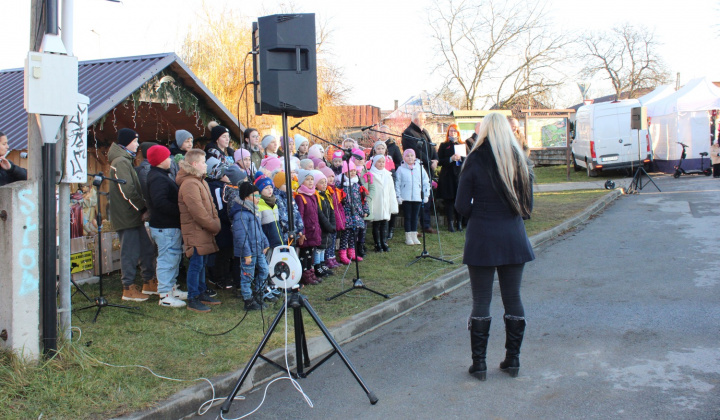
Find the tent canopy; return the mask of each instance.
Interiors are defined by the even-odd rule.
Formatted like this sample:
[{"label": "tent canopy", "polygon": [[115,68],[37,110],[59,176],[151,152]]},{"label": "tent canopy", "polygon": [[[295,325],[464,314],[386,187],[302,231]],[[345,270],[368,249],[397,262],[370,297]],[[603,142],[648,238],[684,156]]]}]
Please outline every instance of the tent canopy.
[{"label": "tent canopy", "polygon": [[642,105],[647,107],[654,103],[659,101],[675,93],[676,92],[674,86],[670,85],[663,85],[657,87],[651,92],[639,98],[638,99]]},{"label": "tent canopy", "polygon": [[706,78],[697,78],[691,80],[684,86],[673,94],[651,103],[647,107],[648,116],[652,117],[675,114],[682,112],[707,111],[714,109],[720,109],[720,89]]}]

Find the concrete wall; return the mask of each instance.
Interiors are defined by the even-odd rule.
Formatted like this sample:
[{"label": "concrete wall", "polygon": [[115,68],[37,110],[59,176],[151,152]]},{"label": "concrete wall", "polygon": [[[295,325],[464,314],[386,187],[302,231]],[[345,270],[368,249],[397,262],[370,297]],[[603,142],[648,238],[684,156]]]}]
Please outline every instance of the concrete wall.
[{"label": "concrete wall", "polygon": [[0,330],[4,338],[0,339],[0,348],[9,349],[25,358],[35,360],[40,357],[39,304],[39,283],[40,277],[39,256],[38,185],[36,181],[22,181],[9,184],[0,188]]}]

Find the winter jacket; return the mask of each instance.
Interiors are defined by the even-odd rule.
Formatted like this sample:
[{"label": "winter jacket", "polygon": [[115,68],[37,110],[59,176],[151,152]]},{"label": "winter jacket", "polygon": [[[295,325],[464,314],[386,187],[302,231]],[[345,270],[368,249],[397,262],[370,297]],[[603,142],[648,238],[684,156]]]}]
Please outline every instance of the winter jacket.
[{"label": "winter jacket", "polygon": [[180,229],[180,212],[178,204],[178,195],[179,187],[174,179],[170,179],[170,171],[157,167],[151,167],[147,175],[147,185],[148,193],[146,203],[149,209],[151,210],[149,223],[151,227],[159,229],[168,228],[173,228]]},{"label": "winter jacket", "polygon": [[369,208],[366,200],[368,192],[365,186],[361,185],[359,176],[356,181],[352,181],[344,175],[340,177],[338,188],[343,190],[346,195],[343,201],[343,205],[346,218],[346,224],[345,229],[360,229],[365,228],[364,215],[369,213]]},{"label": "winter jacket", "polygon": [[232,205],[230,209],[230,215],[233,221],[232,225],[232,229],[234,248],[234,256],[240,258],[251,257],[263,257],[263,251],[270,246],[269,242],[264,234],[257,214],[253,211],[247,208],[237,199]]},{"label": "winter jacket", "polygon": [[151,166],[147,159],[144,159],[140,164],[134,168],[138,176],[143,196],[146,200],[149,196],[147,186],[147,179]]},{"label": "winter jacket", "polygon": [[170,169],[170,173],[174,180],[179,170],[179,166],[178,161],[183,160],[186,153],[186,151],[180,149],[175,142],[170,142],[169,149],[171,153],[172,160]]},{"label": "winter jacket", "polygon": [[317,193],[319,199],[318,204],[319,208],[318,217],[322,233],[321,238],[321,244],[317,246],[320,249],[327,249],[330,245],[331,235],[336,232],[335,212],[332,203],[332,198],[328,195],[327,191]]},{"label": "winter jacket", "polygon": [[369,174],[373,176],[373,180],[374,188],[370,189],[371,200],[369,202],[369,207],[370,213],[367,219],[373,221],[390,220],[390,216],[398,212],[398,206],[394,182],[391,172],[385,169],[382,170],[372,167]]},{"label": "winter jacket", "polygon": [[[387,152],[386,157],[389,157],[393,162],[395,171],[400,165],[403,161],[402,153],[400,149],[396,143],[391,139],[385,140],[385,143],[387,148]],[[388,169],[387,166],[386,164],[386,169]]]},{"label": "winter jacket", "polygon": [[[423,198],[427,201],[430,191],[430,181],[424,168],[416,161],[411,170],[404,161],[395,173],[395,188],[397,200],[400,205],[404,201],[422,202]],[[422,179],[422,196],[421,193],[421,177]]]},{"label": "winter jacket", "polygon": [[369,221],[373,220],[370,217],[370,212],[372,208],[372,202],[375,192],[374,175],[367,171],[362,175],[363,183],[368,192],[365,200],[367,204],[368,208],[368,216],[364,217],[364,220]]},{"label": "winter jacket", "polygon": [[[456,196],[460,171],[462,167],[462,164],[465,160],[464,156],[460,161],[455,162],[450,159],[455,153],[455,143],[447,142],[443,142],[438,148],[439,165],[441,169],[438,178],[438,191],[436,197],[441,199],[454,200]],[[467,147],[463,144],[458,144],[464,147]]]},{"label": "winter jacket", "polygon": [[328,185],[326,193],[331,200],[335,215],[336,227],[336,233],[345,229],[346,217],[342,203],[342,202],[346,195],[344,191],[340,189],[333,185]]},{"label": "winter jacket", "polygon": [[206,160],[210,158],[210,157],[214,157],[223,162],[229,165],[234,164],[234,155],[235,151],[229,144],[227,148],[227,153],[223,152],[219,147],[216,142],[211,142],[206,145],[204,149],[206,153]]},{"label": "winter jacket", "polygon": [[298,193],[294,197],[303,220],[304,228],[304,234],[306,238],[301,247],[306,248],[319,246],[322,239],[322,233],[318,215],[318,195],[307,195]]},{"label": "winter jacket", "polygon": [[6,185],[12,182],[23,180],[27,180],[27,171],[23,168],[19,167],[8,160],[11,165],[11,169],[7,170],[0,168],[0,186]]},{"label": "winter jacket", "polygon": [[199,255],[209,255],[219,250],[214,237],[221,231],[221,224],[208,185],[203,179],[204,174],[202,174],[184,160],[180,164],[180,169],[175,180],[179,186],[178,199],[182,234],[185,254],[190,258],[193,254],[193,249],[196,248]]},{"label": "winter jacket", "polygon": [[271,249],[284,244],[279,221],[278,207],[276,203],[277,199],[266,200],[262,196],[258,205],[258,210],[260,214],[260,222],[264,233],[269,242]]},{"label": "winter jacket", "polygon": [[[489,141],[484,141],[477,149],[468,156],[460,176],[455,208],[459,214],[468,219],[463,263],[478,266],[495,266],[525,263],[535,258],[532,248],[527,236],[522,216],[513,211],[505,198],[496,162]],[[525,158],[524,154],[518,158]]]},{"label": "winter jacket", "polygon": [[421,129],[413,122],[411,122],[402,135],[402,146],[403,150],[411,149],[415,150],[416,158],[421,160],[424,165],[427,165],[430,160],[438,160],[438,155],[435,147],[430,145],[432,142],[432,137],[426,129],[419,130]]},{"label": "winter jacket", "polygon": [[[282,239],[284,244],[288,244],[289,234],[289,227],[288,223],[289,221],[287,205],[287,195],[284,191],[274,188],[274,195],[277,197],[276,204],[278,208],[278,218],[282,234]],[[293,207],[293,213],[295,237],[297,238],[305,229],[301,214],[298,209],[297,205],[294,200],[291,200]]]},{"label": "winter jacket", "polygon": [[208,185],[221,225],[221,229],[215,238],[218,248],[223,249],[233,245],[233,237],[230,218],[227,209],[228,203],[225,199],[225,189],[228,184],[224,183],[223,181],[206,178],[205,180]]},{"label": "winter jacket", "polygon": [[133,156],[126,150],[115,142],[109,147],[108,156],[110,167],[109,178],[125,180],[125,184],[114,182],[109,182],[109,190],[110,220],[115,230],[120,230],[138,227],[143,225],[142,214],[147,210],[139,179],[133,167]]}]

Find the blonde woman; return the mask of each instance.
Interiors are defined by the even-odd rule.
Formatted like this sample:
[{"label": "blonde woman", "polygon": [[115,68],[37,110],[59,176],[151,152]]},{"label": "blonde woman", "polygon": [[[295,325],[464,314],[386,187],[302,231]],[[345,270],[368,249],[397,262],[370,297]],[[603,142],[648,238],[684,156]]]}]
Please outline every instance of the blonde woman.
[{"label": "blonde woman", "polygon": [[468,326],[470,331],[473,363],[468,372],[480,380],[485,380],[487,369],[485,359],[491,319],[489,310],[492,297],[493,278],[497,270],[505,313],[504,317],[506,333],[506,358],[500,365],[500,369],[515,377],[519,370],[519,355],[525,327],[525,314],[520,295],[520,287],[524,265],[535,257],[524,227],[523,219],[529,218],[532,208],[532,189],[531,178],[522,149],[515,139],[507,119],[500,113],[490,113],[475,128],[478,139],[463,165],[460,175],[455,207],[460,215],[468,219],[463,262],[468,266],[473,298],[473,304]]}]

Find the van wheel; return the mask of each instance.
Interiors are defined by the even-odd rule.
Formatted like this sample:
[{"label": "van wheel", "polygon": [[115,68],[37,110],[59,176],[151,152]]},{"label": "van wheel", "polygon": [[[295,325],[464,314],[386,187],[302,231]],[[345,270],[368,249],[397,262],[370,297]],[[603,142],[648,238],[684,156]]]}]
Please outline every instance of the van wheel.
[{"label": "van wheel", "polygon": [[570,155],[572,156],[573,168],[575,172],[578,172],[582,170],[582,167],[578,165],[576,160],[574,154]]}]

